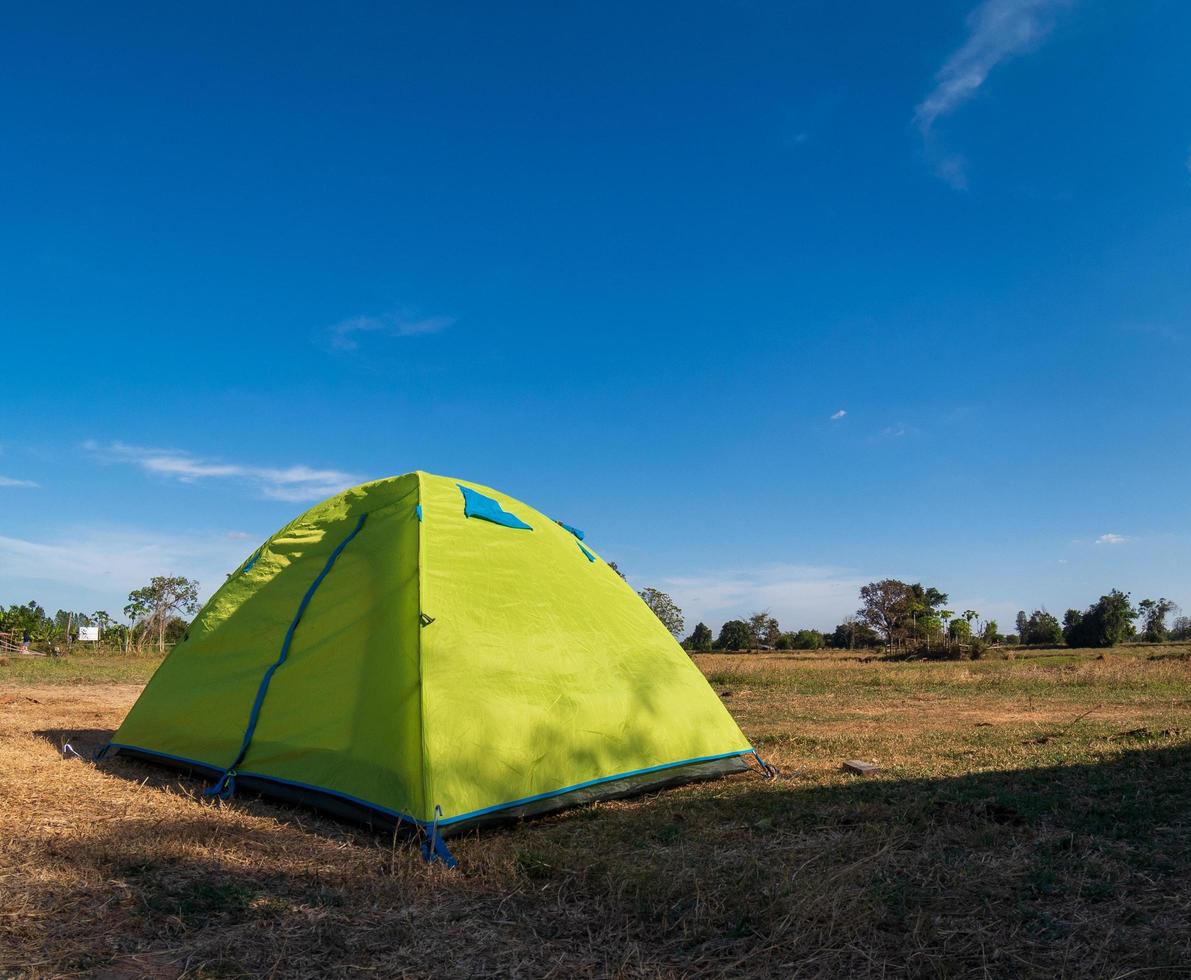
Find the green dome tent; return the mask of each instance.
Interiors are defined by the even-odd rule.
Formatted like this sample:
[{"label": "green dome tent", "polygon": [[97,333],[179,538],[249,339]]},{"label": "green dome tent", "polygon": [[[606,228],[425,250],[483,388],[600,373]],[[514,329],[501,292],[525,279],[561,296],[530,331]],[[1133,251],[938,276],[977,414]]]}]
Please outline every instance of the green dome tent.
[{"label": "green dome tent", "polygon": [[740,770],[754,751],[697,668],[639,597],[584,541],[582,533],[488,487],[418,472],[364,484],[319,504],[269,538],[216,592],[152,678],[114,737],[109,749],[190,768],[217,780],[213,790],[229,796],[237,785],[384,825],[402,822],[423,830],[430,854],[451,860],[439,837],[487,822]]}]

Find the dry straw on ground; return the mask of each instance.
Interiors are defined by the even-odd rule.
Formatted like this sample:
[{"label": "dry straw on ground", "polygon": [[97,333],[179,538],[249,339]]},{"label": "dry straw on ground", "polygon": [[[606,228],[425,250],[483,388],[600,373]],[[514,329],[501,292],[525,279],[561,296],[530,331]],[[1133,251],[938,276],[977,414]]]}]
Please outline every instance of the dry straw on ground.
[{"label": "dry straw on ground", "polygon": [[[61,753],[64,737],[85,756],[111,733],[140,689],[137,684],[44,683],[78,679],[78,665],[0,678],[0,976],[320,976],[353,973],[445,977],[944,976],[948,977],[1185,976],[1191,951],[1191,663],[1177,649],[1139,650],[1099,662],[1093,653],[968,664],[906,664],[814,655],[708,656],[699,661],[759,749],[784,771],[774,783],[747,776],[579,810],[457,842],[458,872],[425,865],[410,847],[298,809],[249,798],[220,803],[201,799],[202,784],[174,773],[118,759],[98,767]],[[860,778],[840,771],[842,759],[878,760],[881,773]]]}]

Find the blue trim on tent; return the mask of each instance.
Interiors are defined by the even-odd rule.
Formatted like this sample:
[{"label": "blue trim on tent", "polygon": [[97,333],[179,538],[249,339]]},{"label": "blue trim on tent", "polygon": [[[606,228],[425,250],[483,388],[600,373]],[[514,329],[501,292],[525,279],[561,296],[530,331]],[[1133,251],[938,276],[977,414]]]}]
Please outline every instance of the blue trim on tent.
[{"label": "blue trim on tent", "polygon": [[416,518],[420,523],[423,519],[423,511],[421,503],[418,503],[415,508]]},{"label": "blue trim on tent", "polygon": [[248,560],[241,569],[240,574],[245,574],[254,566],[261,556],[263,549],[262,545],[260,549],[259,547]]},{"label": "blue trim on tent", "polygon": [[[411,816],[349,794],[326,788],[253,771],[239,771],[236,775],[284,784],[339,798],[365,808],[379,811],[419,827],[428,827],[431,822],[420,820]],[[197,760],[145,748],[130,744],[113,742],[109,744],[109,748],[126,749],[216,771],[222,767]]]},{"label": "blue trim on tent", "polygon": [[267,669],[259,685],[257,694],[251,709],[247,726],[240,749],[235,759],[224,771],[225,777],[243,760],[251,743],[272,676],[287,658],[295,631],[313,595],[345,548],[362,528],[368,515],[363,512],[354,528],[337,546],[328,558],[322,570],[312,583],[303,597],[286,633],[278,659]]},{"label": "blue trim on tent", "polygon": [[336,797],[368,809],[376,810],[403,821],[424,828],[429,826],[431,821],[420,820],[409,815],[352,795],[327,788],[252,771],[239,771],[239,776],[265,780],[292,786],[303,789]]},{"label": "blue trim on tent", "polygon": [[222,767],[218,765],[155,750],[150,750],[146,748],[126,743],[110,742],[106,748],[127,749],[191,765],[208,769],[219,773]]},{"label": "blue trim on tent", "polygon": [[[717,761],[756,753],[755,749],[750,748],[731,752],[668,763],[590,780],[552,791],[492,806],[438,821],[439,826],[447,826],[467,819],[558,796],[587,787],[697,763]],[[433,821],[421,820],[370,801],[328,788],[252,771],[239,771],[239,775],[288,785],[337,797],[361,806],[382,812],[425,829],[433,825]],[[218,771],[220,767],[196,760],[122,743],[112,742],[109,747],[128,749]]]},{"label": "blue trim on tent", "polygon": [[484,808],[445,819],[440,819],[438,824],[445,826],[498,811],[547,799],[596,785],[698,763],[709,762],[746,755],[755,751],[750,748],[726,753],[689,759],[653,766],[589,780],[561,788],[557,790],[539,794]]},{"label": "blue trim on tent", "polygon": [[581,551],[586,557],[589,562],[595,562],[595,557],[581,542],[577,541],[576,543]]},{"label": "blue trim on tent", "polygon": [[561,521],[556,521],[560,526],[581,541],[585,539],[585,533],[581,530],[565,523]]}]

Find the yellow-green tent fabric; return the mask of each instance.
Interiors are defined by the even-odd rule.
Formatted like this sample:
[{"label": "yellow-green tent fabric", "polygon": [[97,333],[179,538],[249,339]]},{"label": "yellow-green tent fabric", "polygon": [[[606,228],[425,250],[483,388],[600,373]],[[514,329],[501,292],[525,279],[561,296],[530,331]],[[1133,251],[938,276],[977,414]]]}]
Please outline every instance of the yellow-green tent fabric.
[{"label": "yellow-green tent fabric", "polygon": [[269,538],[216,592],[154,675],[114,737],[111,749],[179,764],[214,775],[224,793],[241,784],[366,819],[400,821],[447,834],[479,823],[741,769],[754,750],[694,664],[645,604],[576,531],[501,493],[474,483],[417,472],[364,484],[317,505]]}]

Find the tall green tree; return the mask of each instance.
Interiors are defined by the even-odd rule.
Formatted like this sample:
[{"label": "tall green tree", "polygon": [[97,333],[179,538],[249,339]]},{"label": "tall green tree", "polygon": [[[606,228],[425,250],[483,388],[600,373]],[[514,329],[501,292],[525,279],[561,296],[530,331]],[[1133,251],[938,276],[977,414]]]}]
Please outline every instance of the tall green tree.
[{"label": "tall green tree", "polygon": [[824,637],[819,631],[812,629],[801,629],[792,634],[790,641],[790,648],[798,650],[814,650],[821,649],[824,644]]},{"label": "tall green tree", "polygon": [[1142,635],[1149,642],[1161,642],[1167,639],[1168,633],[1166,622],[1167,616],[1178,611],[1176,604],[1165,598],[1156,599],[1143,599],[1138,603],[1137,611],[1142,623]]},{"label": "tall green tree", "polygon": [[858,618],[877,632],[883,640],[887,648],[891,648],[901,637],[914,599],[909,585],[899,580],[885,579],[862,586],[860,590],[861,607],[857,611]]},{"label": "tall green tree", "polygon": [[688,651],[695,652],[706,652],[711,651],[714,639],[711,629],[705,624],[699,621],[694,628],[690,636],[685,640],[683,644]]},{"label": "tall green tree", "polygon": [[853,649],[878,646],[881,642],[881,638],[872,627],[865,623],[860,622],[855,616],[847,616],[827,638],[828,645],[837,649]]},{"label": "tall green tree", "polygon": [[682,611],[668,594],[654,588],[650,587],[639,591],[639,595],[645,603],[669,631],[676,636],[681,635],[685,627]]},{"label": "tall green tree", "polygon": [[198,609],[198,583],[182,576],[154,576],[149,584],[130,593],[128,605],[124,607],[124,613],[140,627],[144,636],[155,635],[158,652],[164,652],[167,630],[171,619],[183,613],[193,614]]},{"label": "tall green tree", "polygon": [[947,604],[948,595],[933,587],[928,587],[919,583],[909,584],[892,578],[866,584],[860,591],[862,605],[857,614],[860,619],[879,633],[889,648],[909,636],[927,642],[942,630],[942,621],[937,613]]},{"label": "tall green tree", "polygon": [[1070,609],[1065,619],[1068,623],[1064,636],[1068,645],[1080,647],[1110,647],[1122,642],[1134,634],[1133,621],[1139,612],[1133,607],[1128,593],[1113,589],[1082,613]]},{"label": "tall green tree", "polygon": [[35,601],[31,600],[23,605],[13,604],[0,613],[0,628],[7,632],[22,634],[27,631],[34,642],[46,641],[52,637],[54,624],[43,608]]},{"label": "tall green tree", "polygon": [[752,631],[746,622],[739,620],[730,620],[723,624],[715,644],[716,649],[726,651],[741,651],[750,649],[752,641]]},{"label": "tall green tree", "polygon": [[1035,610],[1030,616],[1025,624],[1022,636],[1022,642],[1029,644],[1044,645],[1057,645],[1063,641],[1063,631],[1056,617],[1045,610]]},{"label": "tall green tree", "polygon": [[776,618],[772,616],[768,610],[763,610],[752,614],[747,621],[752,635],[752,641],[751,646],[755,647],[766,646],[775,647],[781,636],[781,630]]}]

